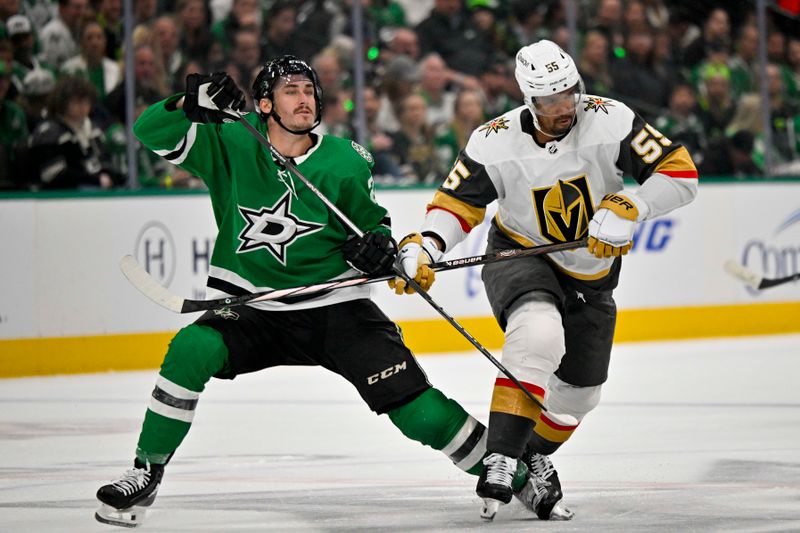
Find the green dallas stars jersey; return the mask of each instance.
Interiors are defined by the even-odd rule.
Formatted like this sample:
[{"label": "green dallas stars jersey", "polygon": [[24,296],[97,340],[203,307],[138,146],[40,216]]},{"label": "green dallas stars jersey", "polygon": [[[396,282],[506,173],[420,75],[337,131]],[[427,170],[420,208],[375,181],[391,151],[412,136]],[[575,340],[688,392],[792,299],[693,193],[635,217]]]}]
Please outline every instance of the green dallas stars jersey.
[{"label": "green dallas stars jersey", "polygon": [[[212,298],[303,285],[355,274],[342,257],[340,247],[349,236],[346,228],[312,191],[274,161],[266,149],[240,124],[195,124],[186,119],[182,110],[171,111],[167,108],[182,95],[176,95],[149,107],[136,122],[134,132],[144,145],[169,161],[203,179],[208,186],[218,232],[209,269],[207,297]],[[315,136],[315,143],[306,154],[293,160],[300,172],[363,231],[377,230],[390,234],[388,212],[375,202],[371,173],[372,155],[353,141],[327,136]],[[368,286],[341,289],[315,298],[289,304],[280,302],[260,302],[253,306],[264,309],[295,309],[315,307],[369,296]],[[252,112],[245,118],[266,136],[266,125]]]}]

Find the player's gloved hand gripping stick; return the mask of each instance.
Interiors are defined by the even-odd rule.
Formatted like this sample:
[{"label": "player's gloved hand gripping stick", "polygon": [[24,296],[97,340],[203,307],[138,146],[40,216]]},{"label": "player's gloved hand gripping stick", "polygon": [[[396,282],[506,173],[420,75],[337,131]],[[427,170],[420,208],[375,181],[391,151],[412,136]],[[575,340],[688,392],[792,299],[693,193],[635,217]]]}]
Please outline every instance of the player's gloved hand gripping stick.
[{"label": "player's gloved hand gripping stick", "polygon": [[627,254],[633,244],[632,240],[636,224],[643,219],[646,215],[639,206],[646,207],[633,193],[612,193],[604,196],[588,227],[588,251],[599,258],[608,257],[614,257]]},{"label": "player's gloved hand gripping stick", "polygon": [[[431,267],[435,262],[440,260],[444,255],[430,236],[423,237],[420,233],[413,233],[401,239],[397,261],[398,267],[402,269],[408,277],[413,278],[425,291],[429,290],[435,280],[435,269]],[[414,292],[413,287],[407,285],[403,278],[396,277],[389,280],[389,286],[399,295],[403,293],[410,294]]]},{"label": "player's gloved hand gripping stick", "polygon": [[391,237],[378,232],[367,232],[362,236],[352,237],[340,248],[347,263],[353,268],[367,275],[374,275],[389,272],[397,252],[397,244]]}]

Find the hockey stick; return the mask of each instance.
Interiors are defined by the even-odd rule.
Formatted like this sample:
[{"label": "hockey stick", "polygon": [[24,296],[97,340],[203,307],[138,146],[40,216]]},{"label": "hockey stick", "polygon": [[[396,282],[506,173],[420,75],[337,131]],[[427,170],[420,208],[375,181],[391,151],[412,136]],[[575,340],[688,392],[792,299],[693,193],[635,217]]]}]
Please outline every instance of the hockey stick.
[{"label": "hockey stick", "polygon": [[795,281],[800,280],[800,272],[787,276],[779,278],[765,278],[744,266],[732,260],[728,260],[724,265],[724,270],[734,277],[742,281],[749,286],[757,290],[761,290]]},{"label": "hockey stick", "polygon": [[[505,375],[536,405],[543,411],[547,411],[546,407],[512,374],[484,347],[462,326],[433,299],[413,278],[409,276],[397,265],[393,265],[393,269],[396,275],[400,277],[465,338],[498,369]],[[235,112],[238,117],[238,121],[272,154],[275,159],[304,184],[357,236],[361,237],[365,234],[300,172],[292,162],[284,156],[252,125],[247,121],[241,113]]]},{"label": "hockey stick", "polygon": [[[204,311],[263,301],[268,301],[295,296],[305,296],[325,291],[390,280],[395,275],[365,276],[355,276],[295,287],[269,290],[240,296],[233,296],[208,300],[185,299],[171,292],[159,283],[130,255],[126,255],[119,262],[120,268],[127,279],[141,292],[151,300],[165,308],[176,313],[188,313]],[[445,260],[429,265],[436,272],[486,264],[512,259],[533,256],[574,249],[586,246],[586,238],[576,241],[544,245],[531,248],[503,250],[490,254]]]}]

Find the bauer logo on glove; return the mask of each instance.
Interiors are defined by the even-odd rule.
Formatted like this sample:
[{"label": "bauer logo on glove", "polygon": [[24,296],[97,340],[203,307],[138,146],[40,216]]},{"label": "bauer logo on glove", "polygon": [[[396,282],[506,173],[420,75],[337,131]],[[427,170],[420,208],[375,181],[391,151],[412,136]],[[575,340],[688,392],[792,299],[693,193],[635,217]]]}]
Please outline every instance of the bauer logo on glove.
[{"label": "bauer logo on glove", "polygon": [[634,219],[638,215],[638,211],[635,205],[629,201],[626,197],[615,194],[608,194],[602,199],[601,206],[606,202],[618,206],[621,213],[625,213],[624,217],[629,214],[634,214]]},{"label": "bauer logo on glove", "polygon": [[627,254],[633,244],[632,239],[636,224],[641,217],[641,211],[638,206],[643,204],[642,200],[637,200],[633,194],[625,195],[612,193],[605,196],[602,200],[597,211],[589,223],[588,234],[589,232],[588,247],[589,252],[599,258],[608,257],[614,257]]}]

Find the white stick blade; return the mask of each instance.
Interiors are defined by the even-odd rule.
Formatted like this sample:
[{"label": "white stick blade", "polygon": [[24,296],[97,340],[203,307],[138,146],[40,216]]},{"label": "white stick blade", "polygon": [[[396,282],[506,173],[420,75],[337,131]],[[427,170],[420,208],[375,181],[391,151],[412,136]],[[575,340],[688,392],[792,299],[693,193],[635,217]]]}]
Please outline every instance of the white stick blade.
[{"label": "white stick blade", "polygon": [[763,278],[751,270],[732,260],[725,261],[724,267],[725,271],[734,277],[742,281],[753,288],[758,289]]},{"label": "white stick blade", "polygon": [[125,255],[119,262],[119,266],[124,275],[131,283],[135,287],[148,298],[163,307],[177,313],[180,313],[183,305],[183,299],[175,295],[156,281],[136,260],[132,255]]}]

